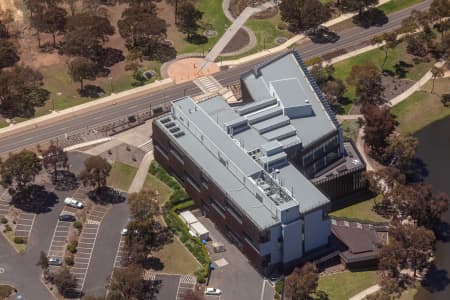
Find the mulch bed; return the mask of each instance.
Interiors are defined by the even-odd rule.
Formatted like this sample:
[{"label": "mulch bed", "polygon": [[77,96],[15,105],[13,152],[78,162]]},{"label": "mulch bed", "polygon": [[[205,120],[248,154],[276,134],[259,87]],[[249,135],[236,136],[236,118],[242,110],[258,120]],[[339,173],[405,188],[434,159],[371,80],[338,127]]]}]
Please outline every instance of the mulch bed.
[{"label": "mulch bed", "polygon": [[227,45],[224,49],[222,53],[227,53],[234,52],[241,49],[246,46],[250,42],[250,38],[248,34],[245,30],[241,29],[239,29],[239,30],[236,34]]}]

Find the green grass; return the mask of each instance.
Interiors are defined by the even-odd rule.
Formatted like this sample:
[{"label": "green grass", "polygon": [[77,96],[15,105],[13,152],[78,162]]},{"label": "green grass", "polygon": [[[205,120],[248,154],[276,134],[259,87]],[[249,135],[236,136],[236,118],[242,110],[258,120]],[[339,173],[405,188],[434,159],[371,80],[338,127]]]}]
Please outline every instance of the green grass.
[{"label": "green grass", "polygon": [[169,200],[170,196],[173,193],[172,189],[163,182],[151,174],[148,174],[145,180],[144,185],[144,189],[148,189],[150,190],[157,191],[158,193],[158,201],[162,204]]},{"label": "green grass", "polygon": [[377,280],[376,271],[364,271],[362,272],[344,272],[319,278],[318,290],[326,292],[330,300],[340,300],[347,299],[366,289],[375,284],[376,284]]},{"label": "green grass", "polygon": [[107,182],[108,186],[111,186],[122,190],[127,191],[133,180],[136,174],[137,170],[136,168],[119,162],[114,162],[109,176]]},{"label": "green grass", "polygon": [[347,138],[351,139],[352,141],[356,141],[358,133],[359,128],[359,124],[358,120],[344,120],[341,124],[341,129],[342,127],[344,137]]},{"label": "green grass", "polygon": [[385,14],[389,14],[398,11],[402,10],[408,7],[418,3],[423,2],[423,0],[391,0],[391,1],[380,6],[379,7]]},{"label": "green grass", "polygon": [[3,232],[4,235],[8,241],[13,247],[17,253],[21,254],[24,253],[27,247],[27,243],[19,244],[17,244],[14,242],[15,234],[13,231],[9,231],[7,232]]},{"label": "green grass", "polygon": [[374,200],[379,200],[380,200],[378,195],[375,199],[374,198],[363,201],[346,207],[329,213],[331,216],[340,217],[344,217],[354,219],[358,219],[363,221],[382,222],[389,221],[383,217],[376,213],[373,209],[374,204]]},{"label": "green grass", "polygon": [[[384,59],[384,51],[379,49],[375,49],[334,64],[335,70],[333,74],[334,77],[343,81],[346,86],[346,91],[343,97],[347,97],[350,101],[355,101],[356,97],[355,92],[355,87],[347,83],[346,80],[350,74],[353,66],[362,64],[367,62],[371,62],[380,67],[380,69]],[[405,78],[415,81],[419,79],[431,68],[435,61],[431,58],[429,62],[421,62],[417,64],[413,62],[413,57],[406,52],[406,42],[402,42],[395,48],[389,50],[388,57],[384,67],[384,69],[397,75],[395,66],[401,61],[402,61],[411,66],[406,68]],[[349,103],[344,107],[346,112],[347,112],[352,103]]]},{"label": "green grass", "polygon": [[423,87],[421,91],[416,92],[406,99],[391,109],[392,113],[396,116],[399,123],[398,130],[403,133],[414,133],[434,122],[450,116],[450,108],[442,106],[440,94],[441,95],[445,93],[450,93],[450,78],[445,78],[441,79],[436,79],[434,93],[430,93],[432,82],[430,81]]},{"label": "green grass", "polygon": [[178,238],[174,238],[172,243],[166,245],[159,251],[153,254],[158,257],[164,265],[164,266],[161,272],[172,274],[192,274],[201,267],[201,266],[195,258],[181,243]]},{"label": "green grass", "polygon": [[0,120],[0,128],[3,128],[9,126],[9,125],[5,120],[1,119]]},{"label": "green grass", "polygon": [[14,288],[8,285],[0,285],[0,299],[7,299],[10,295],[14,289]]},{"label": "green grass", "polygon": [[231,24],[224,14],[222,7],[222,0],[197,0],[197,7],[203,14],[202,20],[199,22],[200,28],[197,33],[203,36],[203,32],[207,29],[215,30],[218,34],[214,37],[208,39],[207,43],[201,44],[197,44],[191,43],[186,40],[186,35],[176,30],[168,30],[168,39],[174,42],[174,46],[179,54],[188,53],[201,53],[213,47],[220,38]]}]

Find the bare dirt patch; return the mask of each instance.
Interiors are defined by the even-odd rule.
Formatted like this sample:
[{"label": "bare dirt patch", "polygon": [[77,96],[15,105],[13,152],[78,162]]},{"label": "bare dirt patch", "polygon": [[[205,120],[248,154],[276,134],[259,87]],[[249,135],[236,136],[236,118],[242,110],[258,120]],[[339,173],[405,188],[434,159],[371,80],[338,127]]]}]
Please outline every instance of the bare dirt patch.
[{"label": "bare dirt patch", "polygon": [[241,49],[246,46],[250,42],[250,38],[248,34],[245,30],[241,28],[231,40],[224,49],[222,53],[227,53],[234,52]]}]

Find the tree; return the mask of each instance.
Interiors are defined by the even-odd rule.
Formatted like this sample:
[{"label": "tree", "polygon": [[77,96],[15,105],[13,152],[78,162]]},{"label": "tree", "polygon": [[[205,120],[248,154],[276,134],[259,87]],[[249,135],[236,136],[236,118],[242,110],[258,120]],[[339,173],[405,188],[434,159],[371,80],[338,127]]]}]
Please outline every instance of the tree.
[{"label": "tree", "polygon": [[447,107],[448,105],[449,107],[450,101],[450,93],[446,94],[443,94],[441,98],[441,103],[442,101],[443,105]]},{"label": "tree", "polygon": [[63,269],[54,275],[54,277],[53,281],[61,295],[66,296],[69,292],[74,290],[77,286],[77,279],[71,273],[68,268],[63,268]]},{"label": "tree", "polygon": [[10,37],[9,34],[8,28],[6,26],[3,21],[3,20],[0,19],[0,39],[8,39]]},{"label": "tree", "polygon": [[429,259],[433,252],[433,247],[435,239],[434,233],[429,229],[411,224],[404,224],[402,225],[395,225],[391,227],[389,231],[390,237],[393,241],[393,243],[398,243],[403,250],[402,252],[403,256],[401,257],[403,266],[411,268],[415,278],[418,271],[422,271],[430,264]]},{"label": "tree", "polygon": [[103,158],[99,156],[93,156],[86,159],[84,163],[85,169],[81,172],[79,176],[84,186],[88,186],[89,185],[97,189],[106,185],[106,181],[108,177],[111,170],[111,165]]},{"label": "tree", "polygon": [[98,66],[94,62],[87,58],[81,57],[77,57],[69,62],[68,68],[69,74],[73,81],[80,82],[80,91],[83,91],[84,87],[83,82],[85,80],[95,80],[96,78]]},{"label": "tree", "polygon": [[411,216],[419,226],[424,226],[428,228],[432,228],[432,226],[441,221],[442,215],[448,210],[449,198],[444,193],[434,194],[431,186],[426,184],[416,184],[414,185],[408,185],[398,186],[395,190],[392,196],[396,207],[400,210],[400,214],[407,216]]},{"label": "tree", "polygon": [[445,71],[442,67],[439,67],[433,66],[431,70],[432,76],[432,88],[430,92],[432,93],[434,92],[435,82],[436,78],[444,77]]},{"label": "tree", "polygon": [[446,26],[446,18],[450,17],[450,1],[446,0],[433,0],[430,6],[429,13],[431,20],[434,21],[438,22],[438,28],[440,28],[441,36],[441,40],[443,40],[445,31],[449,29],[448,26],[448,22]]},{"label": "tree", "polygon": [[406,176],[401,172],[397,169],[392,167],[385,167],[387,168],[382,168],[375,171],[367,171],[364,177],[368,181],[369,190],[377,194],[380,194],[384,196],[389,195],[398,185],[402,185],[406,183]]},{"label": "tree", "polygon": [[68,6],[72,17],[73,16],[76,14],[77,2],[79,0],[65,0],[65,2]]},{"label": "tree", "polygon": [[286,277],[285,282],[285,294],[288,298],[292,298],[294,300],[305,300],[312,299],[312,296],[315,292],[318,285],[318,281],[319,277],[316,265],[312,263],[307,263],[300,268],[294,269],[293,273]]},{"label": "tree", "polygon": [[390,112],[389,108],[376,106],[376,105],[369,104],[364,107],[364,116],[365,120],[364,133],[364,139],[366,143],[374,152],[376,154],[381,156],[385,147],[387,146],[386,138],[395,131],[396,121]]},{"label": "tree", "polygon": [[19,66],[15,66],[11,69],[0,72],[0,112],[6,117],[12,118],[17,116],[26,117],[30,117],[34,115],[34,107],[43,105],[49,96],[49,92],[41,87],[43,84],[43,77],[41,73],[28,67]]},{"label": "tree", "polygon": [[14,44],[9,41],[5,39],[0,39],[0,69],[13,66],[20,59],[18,55],[17,49],[14,45]]},{"label": "tree", "polygon": [[384,44],[380,49],[384,50],[385,56],[383,62],[381,66],[381,70],[383,70],[388,57],[388,53],[389,49],[393,49],[397,46],[399,42],[397,39],[397,33],[395,32],[387,32],[380,35],[373,37],[371,41],[372,44],[379,44],[384,43]]},{"label": "tree", "polygon": [[407,52],[412,55],[420,57],[425,57],[428,53],[429,49],[428,49],[426,40],[419,35],[412,35],[407,38]]},{"label": "tree", "polygon": [[49,147],[42,153],[43,160],[42,160],[44,168],[53,172],[53,182],[57,182],[57,171],[60,169],[68,169],[68,158],[67,154],[60,145],[56,144],[51,140]]},{"label": "tree", "polygon": [[332,65],[328,65],[324,67],[321,66],[321,64],[315,64],[317,65],[313,65],[310,71],[310,73],[318,85],[322,88],[326,82],[327,82],[334,79],[333,76],[335,69]]},{"label": "tree", "polygon": [[345,10],[352,11],[358,11],[359,16],[361,16],[364,10],[371,6],[378,4],[378,0],[341,0],[341,5]]},{"label": "tree", "polygon": [[413,10],[410,16],[402,20],[402,26],[399,31],[402,33],[413,32],[419,29],[429,26],[430,22],[429,13],[426,11],[421,11]]},{"label": "tree", "polygon": [[38,261],[36,265],[41,267],[42,270],[46,270],[47,269],[49,265],[48,263],[48,259],[46,253],[43,251],[41,251],[40,254]]},{"label": "tree", "polygon": [[418,139],[410,134],[402,135],[404,134],[394,134],[396,133],[390,135],[387,139],[387,146],[384,152],[385,159],[391,161],[390,165],[395,167],[405,174],[409,174],[411,163],[415,156],[418,143]]},{"label": "tree", "polygon": [[199,27],[198,22],[202,19],[203,13],[196,8],[194,4],[188,1],[183,1],[178,9],[177,21],[177,25],[180,31],[187,34],[187,39],[190,40],[193,34],[195,34]]},{"label": "tree", "polygon": [[364,111],[364,106],[371,104],[372,105],[384,105],[387,101],[383,95],[384,88],[382,84],[381,72],[380,72],[379,68],[372,63],[370,62],[360,65],[354,65],[347,80],[348,83],[355,86],[356,90],[357,99],[358,103],[362,105]]},{"label": "tree", "polygon": [[108,40],[108,36],[113,35],[115,31],[109,20],[105,17],[83,13],[80,14],[77,14],[68,18],[65,28],[66,33],[65,33],[63,41],[63,52],[72,56],[79,56],[91,59],[91,60],[96,61],[100,60],[100,56],[102,55],[102,45]]},{"label": "tree", "polygon": [[166,34],[167,26],[166,22],[157,16],[156,8],[153,6],[143,9],[136,7],[127,8],[122,14],[122,18],[118,22],[119,34],[125,39],[126,45],[129,50],[137,50],[144,52],[147,48],[149,44],[158,45],[166,39]]},{"label": "tree", "polygon": [[144,285],[143,273],[144,271],[142,267],[138,265],[130,265],[125,268],[119,268],[114,271],[112,276],[108,284],[108,288],[113,299],[117,298],[118,299],[130,300],[139,299],[144,299],[145,294]]},{"label": "tree", "polygon": [[40,31],[47,33],[52,34],[53,40],[53,47],[56,48],[56,34],[64,31],[65,26],[66,22],[67,12],[63,8],[55,7],[50,7],[43,13],[41,22],[39,23]]},{"label": "tree", "polygon": [[339,79],[335,79],[337,80],[333,80],[327,81],[321,89],[324,94],[325,94],[326,98],[332,107],[336,106],[338,103],[342,98],[345,92],[345,86],[343,82]]},{"label": "tree", "polygon": [[322,4],[319,0],[286,0],[281,2],[279,6],[280,12],[283,20],[291,24],[298,29],[305,30],[316,27],[330,18],[331,14],[330,9],[326,6]]},{"label": "tree", "polygon": [[138,193],[132,193],[128,198],[128,203],[131,215],[133,216],[135,220],[139,221],[143,221],[161,213],[156,193],[150,190],[143,190]]},{"label": "tree", "polygon": [[398,241],[394,240],[390,240],[390,242],[382,247],[380,251],[379,258],[379,268],[387,273],[388,277],[393,278],[399,278],[402,267],[403,260],[406,255],[406,249],[402,247],[402,246]]},{"label": "tree", "polygon": [[[36,175],[38,175],[42,169],[41,161],[36,154],[28,150],[23,150],[20,152],[15,154],[11,154],[0,166],[1,183],[3,187],[10,188],[10,191],[16,192],[14,191],[20,192],[25,190],[35,179]],[[15,189],[11,186],[15,185],[17,187]]]}]

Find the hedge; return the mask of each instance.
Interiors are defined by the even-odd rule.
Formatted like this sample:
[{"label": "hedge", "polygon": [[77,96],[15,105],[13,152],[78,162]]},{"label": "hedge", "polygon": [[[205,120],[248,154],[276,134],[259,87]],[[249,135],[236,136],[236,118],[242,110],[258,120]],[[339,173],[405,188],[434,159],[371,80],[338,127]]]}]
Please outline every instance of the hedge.
[{"label": "hedge", "polygon": [[187,201],[189,198],[189,196],[184,189],[177,180],[172,177],[165,169],[160,166],[157,162],[153,161],[150,166],[149,172],[170,187],[173,191],[169,199],[170,206],[174,206],[180,203]]},{"label": "hedge", "polygon": [[196,271],[194,274],[196,276],[199,283],[205,283],[209,272],[210,262],[211,262],[206,248],[198,238],[191,236],[187,227],[183,221],[179,217],[176,212],[183,210],[193,205],[193,201],[188,201],[175,206],[164,214],[164,218],[167,225],[178,235],[180,239],[186,247],[196,258],[201,264],[202,268]]},{"label": "hedge", "polygon": [[20,237],[16,236],[15,238],[14,236],[14,243],[19,244],[25,244],[27,240],[25,237]]}]

